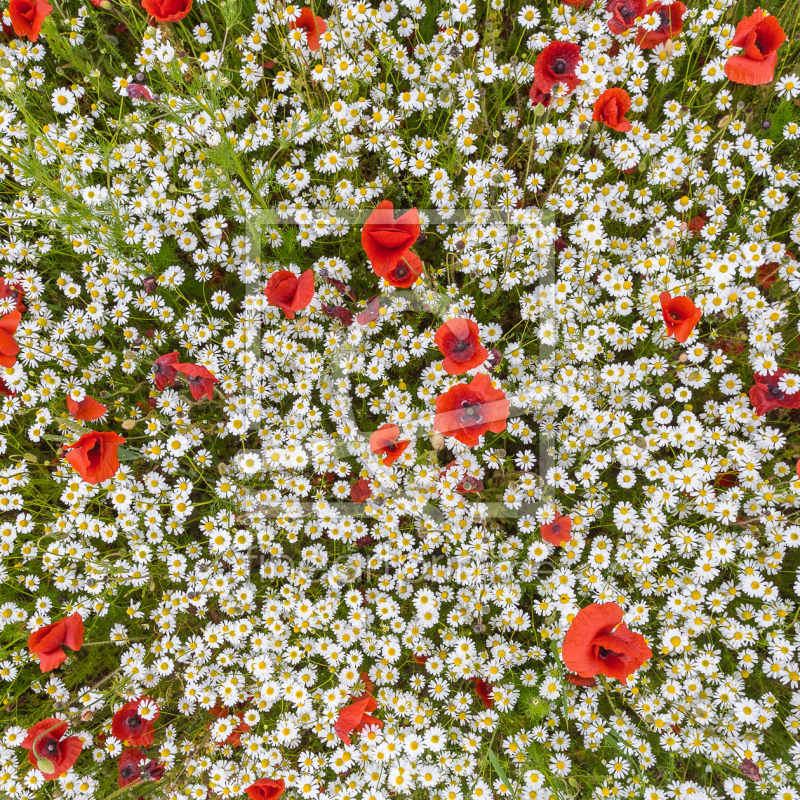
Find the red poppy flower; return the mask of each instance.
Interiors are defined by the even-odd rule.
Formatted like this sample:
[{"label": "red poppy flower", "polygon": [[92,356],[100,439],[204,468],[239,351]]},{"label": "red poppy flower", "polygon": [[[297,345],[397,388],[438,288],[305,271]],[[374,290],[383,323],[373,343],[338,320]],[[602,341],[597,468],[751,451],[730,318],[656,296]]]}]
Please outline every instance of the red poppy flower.
[{"label": "red poppy flower", "polygon": [[682,30],[683,18],[686,12],[686,6],[681,2],[677,1],[666,6],[659,2],[650,3],[645,9],[643,16],[654,15],[660,19],[660,25],[654,30],[648,31],[642,28],[637,31],[634,42],[643,49],[652,49],[679,35]]},{"label": "red poppy flower", "polygon": [[120,787],[124,787],[139,780],[140,776],[140,769],[139,764],[147,759],[146,755],[140,750],[131,748],[124,751],[121,755],[118,762],[118,782]]},{"label": "red poppy flower", "polygon": [[761,8],[757,8],[755,12],[738,23],[734,36],[730,43],[731,48],[743,48],[745,53],[732,56],[726,61],[724,71],[728,78],[735,83],[751,85],[761,85],[772,82],[777,61],[777,50],[787,38],[775,16],[765,17]]},{"label": "red poppy flower", "polygon": [[544,540],[556,546],[567,544],[571,539],[571,533],[572,521],[570,516],[558,516],[553,522],[544,524],[540,528],[541,535]]},{"label": "red poppy flower", "polygon": [[681,296],[672,298],[669,292],[662,292],[659,296],[662,310],[662,314],[666,327],[667,336],[674,336],[677,341],[683,343],[687,341],[702,316],[702,310],[695,305],[690,298]]},{"label": "red poppy flower", "polygon": [[567,673],[566,678],[567,682],[575,686],[588,687],[595,687],[597,684],[595,677],[585,678],[573,673]]},{"label": "red poppy flower", "polygon": [[619,35],[633,26],[637,17],[642,17],[646,6],[645,0],[610,0],[606,7],[606,11],[611,13],[611,17],[608,22],[610,32],[615,35]]},{"label": "red poppy flower", "polygon": [[581,82],[574,72],[581,59],[580,48],[576,43],[558,41],[554,41],[542,50],[537,58],[534,68],[534,78],[536,87],[544,94],[552,94],[553,87],[557,84],[565,86],[568,93],[574,90]]},{"label": "red poppy flower", "polygon": [[44,0],[11,0],[8,9],[14,31],[17,36],[25,36],[31,41],[37,41],[44,19],[52,12],[52,7]]},{"label": "red poppy flower", "polygon": [[351,486],[350,493],[351,500],[355,503],[361,503],[366,501],[371,495],[371,488],[370,481],[366,478],[361,478]]},{"label": "red poppy flower", "polygon": [[771,375],[754,375],[755,384],[749,391],[749,398],[757,414],[762,416],[777,408],[783,408],[792,409],[800,407],[800,391],[793,394],[787,394],[781,390],[779,383],[781,378],[788,371],[780,369]]},{"label": "red poppy flower", "polygon": [[285,783],[284,779],[275,780],[267,778],[263,778],[258,780],[245,789],[246,793],[251,800],[277,800],[283,793],[285,789]]},{"label": "red poppy flower", "polygon": [[488,356],[488,352],[479,342],[479,330],[477,324],[471,320],[460,318],[445,321],[438,329],[434,340],[440,351],[444,355],[443,368],[448,374],[455,375],[463,374],[483,364]]},{"label": "red poppy flower", "polygon": [[128,702],[114,714],[112,721],[112,733],[118,740],[126,742],[135,747],[149,747],[154,739],[154,729],[153,722],[160,716],[157,709],[152,719],[143,719],[138,712],[140,703],[147,698],[140,699]]},{"label": "red poppy flower", "polygon": [[400,430],[396,425],[390,424],[384,424],[377,430],[371,434],[370,441],[370,451],[375,454],[385,454],[382,462],[385,466],[389,466],[395,462],[406,449],[410,443],[410,440],[397,441],[400,434]]},{"label": "red poppy flower", "polygon": [[382,729],[383,721],[372,717],[367,713],[377,709],[377,702],[372,696],[367,696],[341,709],[334,725],[334,733],[347,745],[351,744],[350,734],[355,730],[361,732],[367,725],[376,725]]},{"label": "red poppy flower", "polygon": [[16,357],[20,349],[19,345],[13,337],[21,320],[21,313],[16,310],[4,315],[0,320],[0,366],[7,367],[13,367],[16,361]]},{"label": "red poppy flower", "polygon": [[499,433],[505,430],[510,407],[510,403],[503,391],[494,388],[489,377],[485,373],[480,373],[468,384],[458,384],[443,394],[437,397],[434,430],[456,439],[471,448],[477,445],[481,436],[488,431]]},{"label": "red poppy flower", "polygon": [[624,116],[631,109],[631,100],[629,94],[621,88],[614,87],[604,91],[595,102],[593,110],[593,120],[604,123],[608,127],[620,132],[630,131],[633,125]]},{"label": "red poppy flower", "polygon": [[307,35],[306,39],[308,46],[311,51],[317,51],[319,48],[319,37],[327,31],[327,22],[321,17],[315,16],[312,10],[308,8],[303,8],[298,18],[289,22],[289,28],[305,30]]},{"label": "red poppy flower", "polygon": [[34,725],[28,729],[26,737],[19,746],[29,751],[29,761],[34,767],[42,772],[46,780],[54,780],[73,767],[78,758],[83,746],[79,736],[72,736],[62,739],[68,727],[68,723],[57,718],[48,718]]},{"label": "red poppy flower", "polygon": [[714,480],[713,485],[717,487],[728,488],[737,485],[738,476],[738,472],[733,470],[718,474]]},{"label": "red poppy flower", "polygon": [[147,12],[150,15],[160,22],[176,22],[181,20],[189,14],[192,6],[192,0],[142,0],[142,6]]},{"label": "red poppy flower", "polygon": [[286,269],[273,274],[270,278],[264,292],[269,304],[283,310],[287,319],[294,319],[295,313],[309,306],[315,294],[314,271],[309,269],[298,277]]},{"label": "red poppy flower", "polygon": [[567,668],[581,677],[590,678],[599,674],[619,679],[625,686],[628,677],[653,655],[642,635],[629,630],[624,622],[622,609],[615,603],[591,604],[580,610],[573,620],[566,634],[562,650],[562,659]]},{"label": "red poppy flower", "polygon": [[100,418],[107,413],[107,407],[87,395],[80,401],[73,400],[71,396],[67,395],[66,402],[69,413],[74,419],[82,421],[92,421]]},{"label": "red poppy flower", "polygon": [[179,363],[179,353],[176,351],[156,358],[151,368],[151,370],[157,390],[161,391],[168,386],[173,386],[177,373],[177,367]]},{"label": "red poppy flower", "polygon": [[773,286],[777,280],[781,264],[778,262],[770,262],[765,264],[760,265],[757,270],[757,279],[762,287],[767,290]]},{"label": "red poppy flower", "polygon": [[[144,100],[148,102],[152,102],[153,98],[151,93],[147,87],[134,83],[127,84],[126,90],[127,96],[133,99]],[[149,279],[146,279],[144,284],[145,286],[145,290],[148,294],[153,293],[147,290]]]},{"label": "red poppy flower", "polygon": [[386,280],[391,285],[397,288],[407,288],[414,284],[423,271],[422,263],[418,256],[409,250],[398,261],[392,268],[380,276]]},{"label": "red poppy flower", "polygon": [[542,92],[534,83],[531,87],[529,93],[531,101],[534,106],[541,104],[545,108],[549,107],[552,98],[551,94]]},{"label": "red poppy flower", "polygon": [[206,367],[199,365],[179,363],[175,369],[186,376],[192,396],[195,400],[199,400],[205,395],[209,401],[212,399],[214,385],[220,381]]},{"label": "red poppy flower", "polygon": [[331,306],[326,304],[322,304],[321,308],[323,312],[328,318],[336,320],[344,327],[349,327],[353,322],[353,314],[344,306]]},{"label": "red poppy flower", "polygon": [[367,672],[362,672],[360,677],[365,689],[358,695],[352,695],[354,700],[361,700],[367,697],[371,697],[374,690],[374,684]]},{"label": "red poppy flower", "polygon": [[83,619],[79,612],[75,613],[54,623],[40,627],[28,637],[28,647],[32,654],[38,655],[41,672],[45,673],[57,668],[67,658],[63,649],[64,645],[75,651],[79,651],[83,643],[84,629]]},{"label": "red poppy flower", "polygon": [[94,484],[100,483],[113,477],[119,468],[118,453],[118,445],[125,443],[126,439],[112,432],[92,432],[82,435],[78,441],[70,445],[66,445],[64,449],[71,450],[65,455],[66,459],[87,483]]},{"label": "red poppy flower", "polygon": [[386,277],[419,237],[420,231],[420,222],[417,208],[412,208],[395,221],[393,203],[385,199],[374,210],[362,228],[362,245],[376,274],[380,277]]},{"label": "red poppy flower", "polygon": [[16,305],[14,310],[24,313],[26,309],[22,302],[24,291],[19,284],[15,283],[12,284],[7,282],[4,277],[0,277],[0,299],[5,299],[13,297],[16,295]]},{"label": "red poppy flower", "polygon": [[706,223],[704,216],[701,211],[701,214],[695,217],[689,219],[687,226],[688,230],[695,236],[702,230]]},{"label": "red poppy flower", "polygon": [[377,321],[380,317],[380,311],[381,305],[379,296],[375,295],[367,301],[366,308],[363,312],[359,313],[356,318],[359,325],[367,325],[371,322]]},{"label": "red poppy flower", "polygon": [[798,460],[798,461],[796,464],[796,472],[798,476],[799,480],[800,478],[800,460]]},{"label": "red poppy flower", "polygon": [[484,486],[483,481],[470,476],[468,476],[456,486],[456,491],[463,494],[478,494],[484,490]]},{"label": "red poppy flower", "polygon": [[475,677],[468,679],[473,683],[475,692],[485,707],[491,709],[494,701],[494,691],[493,686],[483,679]]}]

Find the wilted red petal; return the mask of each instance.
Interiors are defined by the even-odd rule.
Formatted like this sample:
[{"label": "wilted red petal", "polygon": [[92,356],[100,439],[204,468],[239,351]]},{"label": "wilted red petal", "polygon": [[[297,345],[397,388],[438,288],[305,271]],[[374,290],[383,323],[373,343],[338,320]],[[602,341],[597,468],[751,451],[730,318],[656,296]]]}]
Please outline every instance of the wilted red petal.
[{"label": "wilted red petal", "polygon": [[71,416],[77,420],[86,421],[92,421],[98,419],[107,413],[107,407],[87,395],[80,401],[73,400],[71,396],[67,395],[66,402],[68,410]]}]

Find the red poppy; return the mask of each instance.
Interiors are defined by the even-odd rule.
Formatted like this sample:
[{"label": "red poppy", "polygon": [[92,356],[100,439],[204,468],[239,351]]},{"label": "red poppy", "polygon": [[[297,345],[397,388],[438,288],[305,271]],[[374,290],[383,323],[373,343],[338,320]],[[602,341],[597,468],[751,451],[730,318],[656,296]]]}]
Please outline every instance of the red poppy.
[{"label": "red poppy", "polygon": [[125,443],[126,439],[112,432],[91,432],[81,436],[79,440],[72,444],[63,447],[71,452],[66,454],[65,458],[87,483],[94,484],[100,483],[113,477],[119,468],[118,453],[118,445]]},{"label": "red poppy", "polygon": [[26,737],[19,746],[30,751],[29,760],[31,764],[42,772],[46,780],[54,780],[73,767],[79,756],[83,745],[80,736],[72,736],[62,739],[68,727],[68,723],[57,718],[48,718],[34,725],[28,729]]},{"label": "red poppy", "polygon": [[195,400],[199,400],[205,395],[209,401],[212,399],[214,385],[220,381],[206,367],[199,365],[179,363],[176,368],[180,372],[186,376],[192,396]]},{"label": "red poppy", "polygon": [[394,266],[380,277],[384,278],[391,285],[397,288],[407,288],[414,284],[418,278],[423,272],[423,266],[421,261],[417,255],[409,251],[402,256]]},{"label": "red poppy", "polygon": [[477,445],[481,436],[488,431],[499,433],[505,430],[510,407],[504,391],[493,388],[490,377],[480,372],[469,384],[458,384],[443,394],[437,397],[434,430],[456,439],[471,448]]},{"label": "red poppy", "polygon": [[534,83],[531,87],[529,94],[531,101],[534,106],[541,104],[545,108],[549,107],[552,98],[551,94],[542,92]]},{"label": "red poppy", "polygon": [[483,679],[475,677],[468,679],[473,683],[475,692],[485,707],[491,709],[494,701],[494,691],[493,686]]},{"label": "red poppy", "polygon": [[610,32],[615,35],[619,35],[630,28],[635,24],[636,18],[643,15],[646,5],[645,0],[611,0],[606,7],[606,11],[611,13],[611,17],[608,22]]},{"label": "red poppy", "polygon": [[4,277],[0,277],[0,299],[5,299],[13,297],[16,295],[16,305],[14,310],[24,313],[25,307],[22,303],[22,298],[24,294],[24,291],[19,284],[15,283],[12,284],[7,282]]},{"label": "red poppy", "polygon": [[368,725],[376,725],[382,729],[383,721],[372,717],[367,713],[377,709],[377,702],[372,696],[366,696],[361,699],[341,709],[334,725],[334,733],[347,745],[351,744],[350,732],[361,731]]},{"label": "red poppy", "polygon": [[93,421],[99,419],[107,413],[107,407],[87,395],[80,401],[73,400],[71,396],[67,395],[66,402],[68,410],[72,417],[77,420],[84,421]]},{"label": "red poppy", "polygon": [[389,466],[395,462],[406,449],[410,443],[410,440],[397,441],[400,434],[400,430],[396,425],[390,424],[384,424],[377,430],[371,434],[370,441],[370,451],[375,454],[384,454],[382,461],[382,465]]},{"label": "red poppy", "polygon": [[440,351],[444,355],[443,368],[448,374],[455,375],[463,374],[483,364],[488,356],[488,352],[479,342],[479,330],[477,324],[471,320],[460,318],[445,321],[438,329],[434,340]]},{"label": "red poppy", "polygon": [[355,700],[361,700],[367,697],[371,697],[374,690],[374,684],[367,672],[362,672],[360,677],[365,689],[358,695],[350,695]]},{"label": "red poppy", "polygon": [[[412,208],[395,221],[393,203],[385,199],[374,210],[362,228],[362,245],[376,274],[380,277],[386,277],[419,237],[420,231],[420,222],[417,208]],[[413,265],[408,265],[409,269],[413,269]]]},{"label": "red poppy", "polygon": [[152,759],[148,760],[147,755],[142,750],[130,748],[125,750],[119,758],[118,767],[119,776],[118,781],[121,788],[140,780],[145,781],[158,781],[164,776],[165,766],[157,761]]},{"label": "red poppy", "polygon": [[800,460],[798,460],[798,461],[796,464],[796,472],[798,476],[799,480],[800,478]]},{"label": "red poppy", "polygon": [[192,6],[192,0],[142,0],[142,6],[146,12],[160,22],[176,22],[181,20],[189,14]]},{"label": "red poppy", "polygon": [[139,764],[146,760],[146,756],[140,749],[126,749],[119,758],[118,765],[118,782],[120,787],[124,787],[139,780],[140,774]]},{"label": "red poppy", "polygon": [[179,363],[179,353],[176,351],[156,358],[151,368],[151,370],[157,390],[161,391],[168,386],[173,386],[177,373],[177,367]]},{"label": "red poppy", "polygon": [[595,677],[585,678],[573,673],[567,673],[566,678],[567,682],[575,686],[588,687],[595,687],[597,684]]},{"label": "red poppy", "polygon": [[792,409],[800,407],[800,391],[793,394],[787,394],[779,387],[780,378],[788,372],[784,369],[780,369],[771,375],[754,375],[755,384],[749,391],[749,398],[758,415],[762,416],[777,408],[783,408]]},{"label": "red poppy", "polygon": [[380,311],[381,305],[379,296],[375,295],[367,301],[366,308],[363,312],[359,313],[356,318],[359,325],[367,325],[371,322],[377,321],[380,317]]},{"label": "red poppy", "polygon": [[733,470],[718,474],[714,480],[713,485],[718,487],[729,488],[737,484],[738,476],[738,472]]},{"label": "red poppy", "polygon": [[277,800],[283,793],[285,789],[285,783],[284,779],[275,780],[267,778],[263,778],[258,780],[245,789],[246,793],[251,800]]},{"label": "red poppy", "polygon": [[13,367],[16,361],[16,357],[20,349],[19,345],[13,337],[21,320],[21,313],[16,310],[4,315],[0,320],[0,366],[7,367]]},{"label": "red poppy", "polygon": [[312,10],[308,8],[303,8],[298,18],[289,22],[289,28],[305,30],[307,35],[307,43],[310,50],[316,52],[319,48],[319,37],[326,32],[327,28],[326,21],[321,17],[315,16]]},{"label": "red poppy", "polygon": [[570,516],[558,516],[553,522],[544,524],[540,528],[541,535],[544,540],[556,546],[567,544],[571,539],[571,533],[572,521]]},{"label": "red poppy", "polygon": [[632,126],[629,120],[624,117],[631,107],[631,100],[629,94],[621,88],[613,87],[603,92],[595,102],[593,110],[593,120],[604,123],[608,127],[620,132],[625,132],[631,130]]},{"label": "red poppy", "polygon": [[662,292],[659,296],[662,310],[662,314],[666,327],[667,336],[674,336],[677,341],[683,343],[687,341],[702,316],[702,310],[695,305],[690,298],[682,296],[672,298],[669,292]]},{"label": "red poppy", "polygon": [[762,287],[767,290],[773,286],[777,280],[781,264],[778,262],[770,262],[765,264],[760,265],[757,270],[757,279]]},{"label": "red poppy", "polygon": [[619,605],[613,603],[593,604],[580,610],[571,623],[564,640],[562,651],[563,662],[569,670],[584,678],[590,678],[599,674],[619,679],[624,686],[629,676],[651,657],[652,653],[643,636],[629,630],[623,621],[623,612]]},{"label": "red poppy", "polygon": [[695,217],[689,219],[687,226],[688,230],[695,236],[702,230],[706,223],[702,211],[701,214]]},{"label": "red poppy", "polygon": [[483,481],[470,476],[468,476],[456,486],[456,491],[463,494],[478,494],[484,490],[484,486]]},{"label": "red poppy", "polygon": [[8,8],[14,31],[17,36],[25,36],[31,41],[37,41],[44,19],[52,12],[52,7],[44,0],[11,0]]},{"label": "red poppy", "polygon": [[287,270],[281,270],[271,276],[264,290],[268,303],[283,310],[287,319],[294,319],[295,313],[309,306],[315,294],[314,271],[309,269],[298,278],[294,273]]},{"label": "red poppy", "polygon": [[361,478],[351,486],[350,493],[351,500],[355,503],[364,503],[371,495],[371,486],[370,481],[366,478]]},{"label": "red poppy", "polygon": [[761,8],[757,8],[755,12],[738,23],[734,36],[729,46],[733,48],[743,48],[745,53],[732,56],[726,61],[724,72],[733,83],[752,85],[761,85],[769,83],[773,80],[777,59],[777,50],[787,38],[775,16],[765,17]]},{"label": "red poppy", "polygon": [[323,312],[328,318],[336,320],[344,327],[349,327],[353,322],[353,314],[344,306],[331,306],[326,304],[322,304],[321,308]]},{"label": "red poppy", "polygon": [[652,49],[679,35],[682,30],[683,18],[686,12],[686,6],[679,0],[668,5],[664,5],[660,2],[651,3],[645,8],[643,16],[655,15],[660,21],[659,26],[654,30],[649,31],[641,28],[637,31],[634,42],[643,49]]},{"label": "red poppy", "polygon": [[31,652],[39,657],[39,661],[41,672],[45,673],[57,668],[66,658],[66,654],[63,649],[64,645],[75,651],[79,651],[83,643],[84,629],[83,619],[79,612],[75,613],[54,623],[40,627],[28,637],[28,647]]},{"label": "red poppy", "polygon": [[575,71],[581,59],[580,48],[577,44],[569,42],[554,41],[542,50],[537,58],[534,68],[534,78],[536,87],[544,94],[552,94],[553,87],[557,84],[565,86],[568,93],[574,90],[580,83],[580,79],[576,76]]},{"label": "red poppy", "polygon": [[[147,87],[134,83],[127,84],[126,90],[127,96],[133,99],[144,100],[148,102],[152,102],[153,98],[151,93]],[[147,290],[149,279],[145,279],[145,290],[148,294],[153,293]]]},{"label": "red poppy", "polygon": [[149,747],[154,739],[154,729],[153,722],[160,716],[157,709],[152,719],[143,719],[138,712],[140,703],[147,698],[139,698],[141,699],[128,702],[114,714],[112,721],[112,733],[118,740],[126,742],[135,747]]}]

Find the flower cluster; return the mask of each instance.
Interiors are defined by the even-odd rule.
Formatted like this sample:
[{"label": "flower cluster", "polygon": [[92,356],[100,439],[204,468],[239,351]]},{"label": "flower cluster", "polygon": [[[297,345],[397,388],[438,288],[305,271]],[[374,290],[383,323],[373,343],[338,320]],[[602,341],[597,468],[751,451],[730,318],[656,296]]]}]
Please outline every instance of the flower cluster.
[{"label": "flower cluster", "polygon": [[0,550],[3,707],[0,792],[11,797],[302,800],[638,798],[800,798],[799,550],[800,311],[798,113],[796,9],[741,8],[730,0],[572,0],[560,5],[512,0],[388,0],[295,7],[278,0],[9,1],[0,44],[0,171],[3,209],[0,254]]}]

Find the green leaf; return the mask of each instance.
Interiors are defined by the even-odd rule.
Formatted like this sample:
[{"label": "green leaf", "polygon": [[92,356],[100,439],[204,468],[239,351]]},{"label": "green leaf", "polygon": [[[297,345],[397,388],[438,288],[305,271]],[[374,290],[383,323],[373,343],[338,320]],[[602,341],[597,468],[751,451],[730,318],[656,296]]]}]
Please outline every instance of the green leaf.
[{"label": "green leaf", "polygon": [[117,455],[119,461],[131,461],[139,458],[139,453],[133,450],[119,446]]},{"label": "green leaf", "polygon": [[488,756],[497,774],[511,792],[516,799],[516,794],[514,791],[512,783],[509,780],[503,768],[498,759],[492,750],[488,750]]}]

